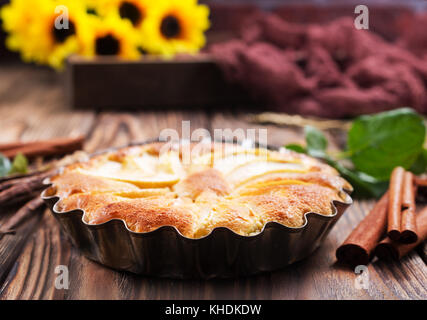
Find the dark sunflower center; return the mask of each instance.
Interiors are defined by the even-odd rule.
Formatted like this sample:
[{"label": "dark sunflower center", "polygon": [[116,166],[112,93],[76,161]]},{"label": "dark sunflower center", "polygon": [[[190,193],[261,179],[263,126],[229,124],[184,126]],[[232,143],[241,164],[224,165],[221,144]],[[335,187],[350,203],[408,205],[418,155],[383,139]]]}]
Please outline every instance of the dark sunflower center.
[{"label": "dark sunflower center", "polygon": [[142,13],[138,7],[133,4],[129,2],[123,1],[125,2],[122,2],[119,8],[119,13],[121,18],[125,19],[129,19],[134,26],[138,25],[141,21],[143,17]]},{"label": "dark sunflower center", "polygon": [[86,13],[89,15],[93,15],[97,16],[98,14],[95,8],[87,8]]},{"label": "dark sunflower center", "polygon": [[171,38],[178,37],[181,31],[181,28],[179,20],[175,17],[171,15],[169,15],[162,19],[160,30],[163,36],[167,38]]},{"label": "dark sunflower center", "polygon": [[100,38],[96,38],[95,49],[97,55],[116,55],[119,53],[120,49],[120,43],[113,35],[109,34],[105,36]]},{"label": "dark sunflower center", "polygon": [[139,47],[137,48],[139,52],[141,55],[145,55],[149,53],[144,49],[145,48]]},{"label": "dark sunflower center", "polygon": [[55,42],[60,43],[64,43],[67,39],[69,37],[75,34],[75,26],[73,22],[69,20],[68,24],[68,28],[66,30],[65,28],[59,29],[54,25],[53,26],[52,32]]}]

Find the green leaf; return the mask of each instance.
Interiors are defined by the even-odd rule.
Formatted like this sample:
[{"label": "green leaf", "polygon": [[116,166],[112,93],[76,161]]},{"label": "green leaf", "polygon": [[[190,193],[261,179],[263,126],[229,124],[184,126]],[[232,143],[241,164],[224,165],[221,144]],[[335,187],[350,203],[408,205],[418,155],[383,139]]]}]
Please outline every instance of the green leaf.
[{"label": "green leaf", "polygon": [[372,115],[362,116],[354,121],[348,135],[348,151],[356,169],[379,180],[387,181],[391,173],[396,166],[401,166],[407,169],[415,162],[422,150],[425,138],[426,130],[423,120],[417,113],[410,109],[405,108],[395,110]]},{"label": "green leaf", "polygon": [[319,130],[311,126],[305,126],[304,130],[305,134],[306,141],[308,153],[315,152],[325,152],[328,144],[328,142],[326,138],[323,133]]},{"label": "green leaf", "polygon": [[427,149],[423,149],[415,161],[412,165],[410,169],[410,171],[418,175],[427,172]]},{"label": "green leaf", "polygon": [[306,153],[306,149],[301,145],[297,144],[289,144],[284,146],[286,147],[284,148],[300,153],[304,153],[304,154]]},{"label": "green leaf", "polygon": [[4,176],[8,175],[9,172],[11,168],[11,164],[9,159],[3,155],[1,153],[0,156],[0,177],[4,177]]},{"label": "green leaf", "polygon": [[369,198],[373,197],[378,198],[384,194],[388,187],[388,181],[380,181],[371,176],[364,173],[349,169],[334,161],[328,161],[328,163],[336,169],[340,174],[343,177],[353,186],[354,190],[353,196],[360,198]]},{"label": "green leaf", "polygon": [[20,173],[23,174],[27,173],[28,169],[28,161],[26,157],[22,154],[17,154],[14,159],[12,165],[11,169],[9,173],[10,174]]}]

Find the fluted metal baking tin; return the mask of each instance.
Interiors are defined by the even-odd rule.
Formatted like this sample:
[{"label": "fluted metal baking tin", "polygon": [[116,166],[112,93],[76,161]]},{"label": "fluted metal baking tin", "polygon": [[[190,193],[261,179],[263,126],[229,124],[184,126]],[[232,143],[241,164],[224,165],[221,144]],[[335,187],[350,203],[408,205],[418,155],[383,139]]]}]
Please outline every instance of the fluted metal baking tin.
[{"label": "fluted metal baking tin", "polygon": [[114,269],[128,271],[139,274],[172,278],[225,278],[249,275],[279,269],[309,256],[323,241],[331,229],[353,200],[344,190],[346,202],[333,201],[334,212],[330,217],[312,212],[305,214],[305,224],[298,228],[288,227],[276,222],[268,222],[260,233],[252,236],[242,236],[225,227],[218,227],[203,238],[193,239],[185,237],[174,226],[164,226],[150,232],[139,233],[129,230],[123,220],[115,219],[96,225],[87,224],[83,219],[84,211],[79,209],[63,212],[57,210],[56,205],[60,198],[56,196],[54,187],[50,186],[42,193],[42,197],[63,229],[77,248],[88,258]]}]

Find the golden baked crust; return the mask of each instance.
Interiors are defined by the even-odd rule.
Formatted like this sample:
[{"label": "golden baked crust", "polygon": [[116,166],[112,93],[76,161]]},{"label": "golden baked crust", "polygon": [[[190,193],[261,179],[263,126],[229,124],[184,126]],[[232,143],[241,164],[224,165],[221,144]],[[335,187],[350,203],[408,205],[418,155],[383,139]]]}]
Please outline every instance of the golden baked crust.
[{"label": "golden baked crust", "polygon": [[60,198],[56,209],[63,212],[79,209],[85,210],[84,220],[90,224],[99,224],[114,219],[122,219],[129,229],[136,232],[148,232],[167,225],[176,227],[180,233],[189,238],[199,238],[208,234],[216,227],[226,227],[241,235],[251,235],[260,232],[265,224],[270,221],[275,221],[290,227],[301,227],[304,223],[304,213],[314,212],[324,215],[333,214],[332,201],[345,201],[345,195],[342,190],[351,190],[351,186],[331,167],[307,156],[289,151],[280,152],[263,149],[248,149],[232,144],[215,143],[211,144],[168,144],[159,142],[140,146],[134,146],[95,156],[90,161],[69,166],[50,180]]}]

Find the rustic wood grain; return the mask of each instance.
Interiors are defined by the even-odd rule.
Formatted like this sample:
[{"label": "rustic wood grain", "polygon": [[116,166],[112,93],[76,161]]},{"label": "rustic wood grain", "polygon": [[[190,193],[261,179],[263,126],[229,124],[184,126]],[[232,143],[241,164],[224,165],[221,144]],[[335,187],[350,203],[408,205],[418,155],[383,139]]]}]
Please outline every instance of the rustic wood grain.
[{"label": "rustic wood grain", "polygon": [[[250,277],[224,280],[177,280],[152,278],[111,270],[85,258],[70,243],[51,214],[47,212],[40,218],[35,217],[19,229],[17,235],[8,235],[0,240],[0,299],[427,299],[427,271],[422,248],[415,251],[398,263],[387,263],[375,261],[368,266],[369,278],[369,289],[356,289],[354,282],[357,276],[354,272],[335,264],[335,250],[373,205],[373,201],[355,201],[354,205],[341,218],[324,243],[312,256],[282,270]],[[213,134],[214,129],[268,128],[268,143],[276,146],[302,140],[301,130],[290,127],[283,128],[253,125],[245,120],[245,112],[230,109],[226,112],[204,111],[178,111],[154,110],[133,113],[87,112],[70,110],[65,105],[62,94],[60,76],[45,70],[17,67],[6,70],[6,75],[0,74],[0,132],[5,142],[19,138],[29,140],[83,134],[87,136],[86,151],[91,152],[110,147],[156,138],[164,128],[172,128],[181,132],[182,120],[191,120],[191,130],[206,128]],[[54,285],[56,277],[55,267],[62,264],[69,268],[70,286],[68,290],[57,290]],[[5,84],[4,76],[13,83],[25,86],[13,91],[14,86]],[[0,223],[13,213],[9,211],[0,215]],[[34,83],[27,79],[38,79]]]}]

